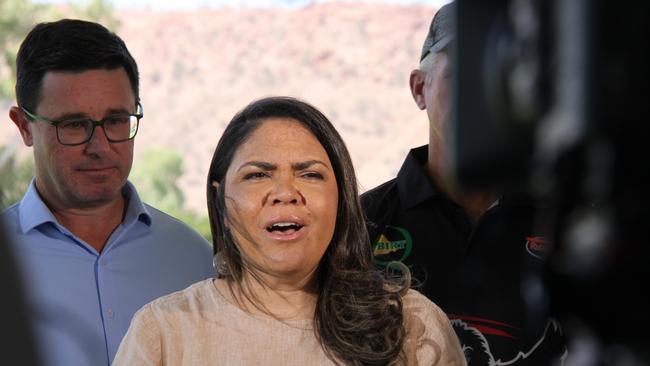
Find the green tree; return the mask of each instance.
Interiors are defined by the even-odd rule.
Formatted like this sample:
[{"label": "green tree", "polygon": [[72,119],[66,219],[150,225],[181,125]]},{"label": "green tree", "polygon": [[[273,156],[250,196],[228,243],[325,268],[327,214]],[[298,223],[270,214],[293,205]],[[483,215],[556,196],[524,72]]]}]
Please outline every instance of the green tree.
[{"label": "green tree", "polygon": [[26,34],[41,17],[46,8],[44,5],[34,4],[29,1],[23,0],[0,0],[0,98],[12,98],[15,81],[15,57],[20,43]]},{"label": "green tree", "polygon": [[177,180],[181,176],[183,171],[182,167],[183,163],[180,153],[167,149],[158,148],[145,151],[136,163],[131,174],[131,180],[136,183],[142,199],[148,202],[155,202],[156,206],[161,209],[166,211],[180,207],[184,204],[184,196],[177,184]]},{"label": "green tree", "polygon": [[14,203],[20,200],[25,192],[34,173],[34,165],[32,159],[25,159],[19,160],[12,149],[0,146],[0,211]]},{"label": "green tree", "polygon": [[209,241],[211,241],[211,235],[208,217],[194,214],[184,209],[185,198],[177,182],[183,172],[183,160],[181,154],[172,150],[160,148],[146,150],[135,164],[130,175],[130,180],[135,184],[142,199],[155,207],[168,213],[191,226]]}]

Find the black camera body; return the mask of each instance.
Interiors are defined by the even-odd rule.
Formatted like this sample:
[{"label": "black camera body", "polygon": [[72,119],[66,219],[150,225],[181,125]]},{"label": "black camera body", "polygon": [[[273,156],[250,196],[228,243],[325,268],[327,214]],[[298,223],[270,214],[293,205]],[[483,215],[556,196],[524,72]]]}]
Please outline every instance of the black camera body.
[{"label": "black camera body", "polygon": [[451,143],[452,173],[463,188],[468,190],[499,189],[527,192],[551,208],[553,215],[539,218],[553,223],[556,247],[548,263],[545,280],[553,311],[567,321],[589,330],[601,344],[625,348],[644,361],[650,360],[647,348],[650,317],[645,281],[649,279],[650,241],[645,231],[650,225],[650,169],[646,160],[650,146],[650,125],[647,121],[650,103],[650,12],[645,2],[595,0],[457,0],[457,43],[452,51],[456,73],[453,88]]}]

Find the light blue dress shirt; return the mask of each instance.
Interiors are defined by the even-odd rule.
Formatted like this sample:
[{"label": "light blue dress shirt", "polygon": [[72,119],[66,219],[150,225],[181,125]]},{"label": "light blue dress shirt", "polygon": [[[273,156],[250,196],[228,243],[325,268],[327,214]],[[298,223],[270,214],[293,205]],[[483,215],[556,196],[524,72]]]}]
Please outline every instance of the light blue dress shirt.
[{"label": "light blue dress shirt", "polygon": [[23,282],[40,356],[45,365],[109,365],[113,358],[135,312],[143,305],[163,295],[183,289],[193,283],[213,276],[212,251],[209,245],[201,236],[177,219],[141,202],[134,187],[128,182],[123,191],[128,200],[128,207],[123,221],[110,237],[101,253],[60,225],[40,197],[33,181],[22,200],[4,211],[0,216],[12,245]]}]

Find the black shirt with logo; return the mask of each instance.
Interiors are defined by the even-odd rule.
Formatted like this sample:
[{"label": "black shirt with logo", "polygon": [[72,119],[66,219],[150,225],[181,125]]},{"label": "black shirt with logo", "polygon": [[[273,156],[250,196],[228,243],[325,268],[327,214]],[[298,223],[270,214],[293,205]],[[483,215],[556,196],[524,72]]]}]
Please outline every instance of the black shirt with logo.
[{"label": "black shirt with logo", "polygon": [[363,194],[361,200],[367,217],[375,264],[381,268],[392,261],[400,261],[410,267],[415,287],[443,309],[448,315],[464,349],[469,365],[542,365],[551,364],[565,353],[565,341],[558,323],[547,316],[546,301],[541,273],[545,255],[553,245],[538,224],[539,211],[530,201],[512,197],[502,197],[473,225],[462,208],[436,189],[426,172],[427,145],[411,150],[395,179],[389,181]]}]

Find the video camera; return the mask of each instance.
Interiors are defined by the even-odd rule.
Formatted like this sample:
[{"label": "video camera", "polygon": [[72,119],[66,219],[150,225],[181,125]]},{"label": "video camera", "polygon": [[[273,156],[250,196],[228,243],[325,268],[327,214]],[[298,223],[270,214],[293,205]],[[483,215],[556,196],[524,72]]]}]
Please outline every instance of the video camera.
[{"label": "video camera", "polygon": [[457,0],[457,42],[453,52],[455,72],[451,140],[452,171],[460,185],[467,190],[502,189],[527,192],[552,207],[552,217],[545,217],[554,223],[556,248],[548,263],[546,280],[552,310],[575,327],[573,335],[587,329],[605,349],[627,349],[629,354],[647,363],[650,359],[647,331],[650,327],[650,313],[645,289],[650,267],[650,243],[644,230],[650,227],[650,173],[646,160],[650,140],[648,116],[650,102],[649,13],[647,4],[623,0]]}]

